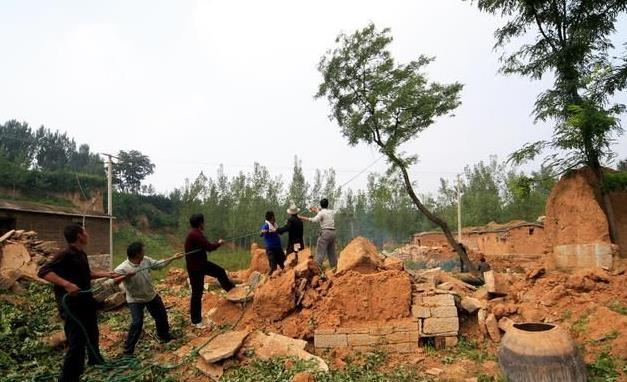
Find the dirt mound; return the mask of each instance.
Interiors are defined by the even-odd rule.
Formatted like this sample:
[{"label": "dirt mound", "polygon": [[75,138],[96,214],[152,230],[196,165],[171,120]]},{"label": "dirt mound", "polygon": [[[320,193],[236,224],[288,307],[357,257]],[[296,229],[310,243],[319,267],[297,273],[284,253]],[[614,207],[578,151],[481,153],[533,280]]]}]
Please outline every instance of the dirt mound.
[{"label": "dirt mound", "polygon": [[547,238],[551,247],[559,245],[600,242],[610,242],[609,231],[606,216],[599,202],[601,197],[595,193],[594,186],[596,182],[593,172],[588,168],[582,168],[571,172],[560,179],[547,199],[544,224]]},{"label": "dirt mound", "polygon": [[253,309],[257,315],[271,321],[277,321],[282,319],[288,315],[295,307],[296,297],[296,274],[294,270],[286,270],[277,277],[270,278],[255,292],[255,296],[253,302]]},{"label": "dirt mound", "polygon": [[378,252],[375,245],[364,237],[359,236],[353,239],[344,249],[340,254],[337,267],[337,272],[342,273],[351,270],[356,272],[365,273],[373,273],[383,266],[383,261]]},{"label": "dirt mound", "polygon": [[317,305],[315,311],[317,322],[325,324],[320,327],[343,325],[364,321],[372,321],[396,319],[408,317],[410,313],[411,297],[411,283],[409,275],[405,272],[399,271],[387,271],[370,274],[365,274],[349,271],[334,278],[332,287],[328,288],[328,293]]},{"label": "dirt mound", "polygon": [[251,262],[249,270],[251,271],[255,271],[259,272],[266,275],[269,271],[269,265],[268,260],[265,249],[261,247],[256,243],[253,243],[250,250],[251,254]]}]

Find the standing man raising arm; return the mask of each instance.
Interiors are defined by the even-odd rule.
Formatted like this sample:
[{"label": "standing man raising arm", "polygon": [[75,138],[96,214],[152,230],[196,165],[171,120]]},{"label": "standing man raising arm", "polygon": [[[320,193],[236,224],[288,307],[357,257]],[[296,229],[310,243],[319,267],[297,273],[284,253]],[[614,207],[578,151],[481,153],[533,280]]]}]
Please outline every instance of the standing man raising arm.
[{"label": "standing man raising arm", "polygon": [[335,211],[328,208],[329,200],[325,198],[320,201],[320,209],[311,209],[318,214],[313,218],[301,217],[302,220],[318,223],[320,224],[320,233],[317,242],[315,261],[322,269],[322,264],[326,256],[328,258],[331,268],[337,268],[337,257],[335,252],[336,236],[334,220]]}]

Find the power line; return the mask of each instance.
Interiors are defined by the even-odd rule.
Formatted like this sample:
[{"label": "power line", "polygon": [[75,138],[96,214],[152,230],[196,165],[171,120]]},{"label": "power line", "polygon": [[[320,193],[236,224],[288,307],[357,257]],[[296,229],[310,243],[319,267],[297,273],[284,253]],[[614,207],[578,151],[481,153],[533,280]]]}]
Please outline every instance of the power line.
[{"label": "power line", "polygon": [[342,188],[351,182],[362,174],[377,163],[377,162],[385,156],[382,155],[358,173],[343,184],[338,187],[341,188]]}]

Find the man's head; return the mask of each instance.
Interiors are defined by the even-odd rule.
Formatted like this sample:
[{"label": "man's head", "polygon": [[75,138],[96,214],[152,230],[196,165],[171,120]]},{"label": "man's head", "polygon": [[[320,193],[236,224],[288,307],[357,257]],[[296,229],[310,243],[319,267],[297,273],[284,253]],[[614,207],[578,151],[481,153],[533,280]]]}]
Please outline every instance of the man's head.
[{"label": "man's head", "polygon": [[204,226],[204,215],[201,213],[196,213],[191,216],[189,220],[191,228],[201,228],[201,230]]},{"label": "man's head", "polygon": [[142,242],[137,241],[132,243],[127,247],[127,256],[130,261],[137,264],[141,263],[144,257],[144,246]]},{"label": "man's head", "polygon": [[480,262],[486,262],[486,260],[484,256],[481,256],[480,258]]},{"label": "man's head", "polygon": [[86,246],[88,242],[89,236],[83,226],[78,224],[71,224],[66,226],[64,230],[64,236],[68,244],[75,244],[83,246]]},{"label": "man's head", "polygon": [[320,204],[321,208],[328,208],[329,203],[327,198],[322,198],[324,199],[320,200]]},{"label": "man's head", "polygon": [[265,219],[270,222],[274,222],[275,220],[275,216],[273,211],[267,211],[265,214]]}]

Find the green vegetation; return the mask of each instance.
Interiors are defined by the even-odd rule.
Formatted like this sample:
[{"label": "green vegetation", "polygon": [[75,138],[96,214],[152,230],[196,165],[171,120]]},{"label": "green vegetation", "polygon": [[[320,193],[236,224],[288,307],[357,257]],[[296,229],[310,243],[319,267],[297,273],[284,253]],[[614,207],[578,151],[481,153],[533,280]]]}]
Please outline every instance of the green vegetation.
[{"label": "green vegetation", "polygon": [[55,320],[57,312],[51,287],[35,283],[30,283],[26,286],[28,298],[18,304],[0,303],[0,373],[2,382],[18,382],[35,379],[44,380],[54,379],[55,374],[62,360],[62,352],[52,350],[41,342],[41,338],[54,331],[62,329],[62,324]]},{"label": "green vegetation", "polygon": [[461,336],[457,346],[446,351],[450,354],[456,357],[469,359],[479,363],[490,360],[495,361],[496,359],[495,355],[489,352],[487,347],[485,345],[477,343],[475,340],[471,340]]},{"label": "green vegetation", "polygon": [[609,309],[613,311],[623,315],[627,315],[627,306],[621,302],[617,300],[613,300],[608,306]]},{"label": "green vegetation", "polygon": [[618,380],[619,374],[619,362],[612,357],[609,353],[602,352],[592,364],[587,365],[588,373],[588,381],[593,382],[613,382]]},{"label": "green vegetation", "polygon": [[578,335],[586,331],[588,326],[590,312],[586,311],[573,323],[571,327],[571,331]]},{"label": "green vegetation", "polygon": [[[323,382],[373,382],[396,381],[400,382],[419,381],[430,381],[430,378],[421,378],[413,372],[400,368],[387,372],[378,370],[386,359],[385,353],[371,353],[367,354],[359,354],[354,358],[348,357],[343,360],[348,364],[341,370],[332,370],[328,372],[310,371],[316,381]],[[256,360],[245,366],[227,372],[221,381],[226,382],[289,382],[294,375],[301,371],[313,370],[312,362],[306,362],[293,359],[278,358],[267,361]]]}]

